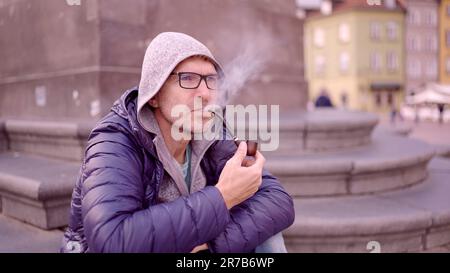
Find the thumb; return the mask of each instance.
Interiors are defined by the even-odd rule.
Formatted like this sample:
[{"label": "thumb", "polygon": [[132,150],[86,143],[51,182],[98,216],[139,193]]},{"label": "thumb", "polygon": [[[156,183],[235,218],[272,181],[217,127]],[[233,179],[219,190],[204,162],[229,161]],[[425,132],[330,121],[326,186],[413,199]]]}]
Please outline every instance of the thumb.
[{"label": "thumb", "polygon": [[240,165],[242,164],[242,162],[246,156],[247,150],[247,145],[245,141],[241,141],[233,157],[232,157],[235,162]]}]

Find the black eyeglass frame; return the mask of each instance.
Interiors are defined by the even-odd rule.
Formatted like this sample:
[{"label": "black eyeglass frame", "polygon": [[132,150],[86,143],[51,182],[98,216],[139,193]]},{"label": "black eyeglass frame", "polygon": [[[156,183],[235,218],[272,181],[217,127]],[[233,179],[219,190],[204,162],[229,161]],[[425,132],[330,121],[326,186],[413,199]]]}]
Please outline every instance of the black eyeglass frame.
[{"label": "black eyeglass frame", "polygon": [[[173,72],[169,74],[178,76],[178,82],[180,87],[184,89],[197,89],[200,85],[203,79],[208,89],[213,90],[217,90],[217,88],[210,88],[210,86],[208,84],[207,78],[211,76],[216,76],[218,81],[220,81],[220,75],[218,74],[213,74],[203,75],[198,73],[192,72]],[[196,75],[200,77],[200,79],[198,82],[197,86],[193,87],[186,87],[182,86],[181,81],[181,77],[187,74],[192,74]]]}]

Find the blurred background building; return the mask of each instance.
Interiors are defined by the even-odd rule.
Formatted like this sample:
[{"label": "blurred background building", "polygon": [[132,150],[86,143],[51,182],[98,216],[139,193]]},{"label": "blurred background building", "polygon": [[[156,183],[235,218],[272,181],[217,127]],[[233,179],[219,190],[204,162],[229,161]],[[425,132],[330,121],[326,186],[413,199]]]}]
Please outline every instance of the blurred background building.
[{"label": "blurred background building", "polygon": [[431,0],[427,1],[417,1],[411,0],[406,2],[408,10],[405,22],[406,30],[405,44],[406,52],[406,95],[410,95],[421,91],[427,83],[437,83],[439,78],[439,33],[439,16],[438,9],[439,5],[438,1]]},{"label": "blurred background building", "polygon": [[399,1],[385,1],[383,5],[377,6],[370,6],[364,1],[333,1],[333,8],[329,15],[318,11],[309,11],[305,24],[305,53],[306,77],[309,83],[309,91],[311,98],[317,97],[321,90],[327,90],[336,105],[346,108],[378,112],[388,112],[393,104],[398,108],[403,100],[405,84],[404,65],[405,54],[403,47],[405,8]]},{"label": "blurred background building", "polygon": [[[450,74],[447,70],[449,26],[448,1],[431,0],[421,1],[408,0],[400,1],[365,1],[355,0],[311,1],[297,1],[297,5],[302,8],[299,14],[305,18],[305,76],[309,84],[308,90],[310,99],[314,101],[325,89],[336,106],[346,108],[364,110],[384,114],[394,111],[402,113],[408,118],[416,118],[410,113],[417,111],[418,119],[438,120],[439,112],[436,100],[430,99],[424,101],[422,96],[420,104],[411,105],[413,96],[426,90],[429,85],[444,85],[449,83],[448,78]],[[443,93],[445,99],[439,102],[446,104],[448,94]],[[444,113],[444,120],[448,120],[450,116]]]},{"label": "blurred background building", "polygon": [[450,84],[450,0],[441,0],[439,7],[439,46],[439,79],[440,83],[446,84]]}]

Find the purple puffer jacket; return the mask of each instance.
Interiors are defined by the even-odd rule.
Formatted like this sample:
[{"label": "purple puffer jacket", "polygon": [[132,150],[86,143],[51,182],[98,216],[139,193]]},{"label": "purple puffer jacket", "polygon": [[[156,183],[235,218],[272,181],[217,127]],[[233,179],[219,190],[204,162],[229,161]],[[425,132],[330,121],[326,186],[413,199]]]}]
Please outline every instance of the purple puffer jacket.
[{"label": "purple puffer jacket", "polygon": [[229,140],[217,140],[210,146],[202,160],[201,167],[207,179],[206,188],[171,202],[157,204],[156,199],[163,176],[164,169],[155,152],[152,140],[154,136],[141,127],[136,118],[136,101],[138,94],[137,88],[125,92],[112,108],[109,114],[102,119],[93,130],[90,135],[79,177],[73,192],[69,226],[64,235],[61,252],[189,252],[196,246],[207,242],[211,252],[250,252],[270,237],[291,225],[294,220],[294,211],[292,199],[286,192],[274,176],[264,170],[262,184],[254,196],[228,211],[221,194],[214,186],[227,160],[232,157],[236,149],[234,142]]}]

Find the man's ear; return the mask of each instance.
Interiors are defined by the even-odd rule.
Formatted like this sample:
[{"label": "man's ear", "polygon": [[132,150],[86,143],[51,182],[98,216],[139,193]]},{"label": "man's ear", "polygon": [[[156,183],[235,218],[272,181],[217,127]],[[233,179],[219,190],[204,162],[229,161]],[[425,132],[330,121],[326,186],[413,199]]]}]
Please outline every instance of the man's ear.
[{"label": "man's ear", "polygon": [[153,98],[149,100],[148,103],[151,107],[156,108],[160,107],[159,106],[157,100],[154,98]]}]

